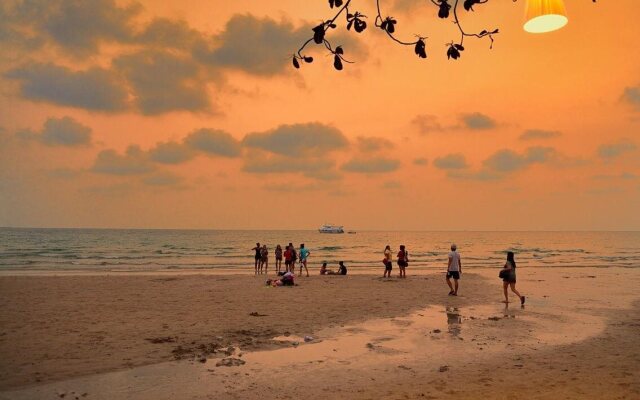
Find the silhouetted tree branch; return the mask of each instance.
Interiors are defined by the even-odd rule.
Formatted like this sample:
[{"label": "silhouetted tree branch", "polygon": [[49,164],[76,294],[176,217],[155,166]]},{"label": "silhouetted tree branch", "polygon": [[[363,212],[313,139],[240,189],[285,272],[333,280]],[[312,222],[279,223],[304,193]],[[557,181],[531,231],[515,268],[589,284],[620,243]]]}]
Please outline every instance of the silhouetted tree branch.
[{"label": "silhouetted tree branch", "polygon": [[[358,34],[367,29],[366,16],[358,11],[351,13],[349,8],[353,0],[328,0],[331,9],[337,9],[336,13],[331,19],[324,21],[312,29],[314,33],[313,37],[304,42],[297,52],[293,54],[292,62],[295,68],[300,68],[302,63],[312,63],[314,58],[302,53],[310,43],[321,44],[334,56],[334,67],[338,70],[343,70],[343,62],[353,63],[344,58],[344,50],[341,46],[333,47],[326,38],[328,30],[337,28],[336,20],[344,13],[346,18],[346,26],[349,31],[353,28]],[[490,41],[489,49],[493,49],[494,35],[499,34],[499,28],[485,29],[476,33],[468,33],[463,27],[458,16],[458,6],[462,2],[463,8],[468,12],[473,12],[476,5],[486,4],[490,0],[427,0],[438,8],[438,17],[442,19],[448,19],[452,16],[453,22],[458,28],[460,35],[460,40],[447,43],[447,59],[459,59],[464,48],[464,40],[467,36],[480,39],[488,37]],[[377,13],[374,24],[378,28],[382,29],[390,39],[401,45],[408,46],[414,46],[414,52],[421,58],[427,58],[426,45],[425,41],[428,37],[415,34],[416,41],[402,41],[395,36],[397,20],[389,16],[383,17],[381,9],[380,0],[376,0]]]}]

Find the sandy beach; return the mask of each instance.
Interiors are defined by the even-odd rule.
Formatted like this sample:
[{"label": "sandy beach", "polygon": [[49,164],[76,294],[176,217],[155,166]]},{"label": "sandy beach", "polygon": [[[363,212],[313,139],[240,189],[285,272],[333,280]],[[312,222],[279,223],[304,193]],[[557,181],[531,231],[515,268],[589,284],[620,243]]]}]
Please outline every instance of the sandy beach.
[{"label": "sandy beach", "polygon": [[270,288],[263,286],[264,276],[197,274],[127,274],[0,276],[0,399],[86,398],[91,399],[168,399],[347,398],[365,399],[372,398],[627,399],[639,398],[640,319],[639,271],[629,268],[542,268],[520,270],[518,287],[527,297],[526,307],[502,305],[501,285],[493,270],[468,271],[462,276],[460,297],[450,297],[441,273],[430,272],[402,279],[363,275],[299,278],[294,288]]}]

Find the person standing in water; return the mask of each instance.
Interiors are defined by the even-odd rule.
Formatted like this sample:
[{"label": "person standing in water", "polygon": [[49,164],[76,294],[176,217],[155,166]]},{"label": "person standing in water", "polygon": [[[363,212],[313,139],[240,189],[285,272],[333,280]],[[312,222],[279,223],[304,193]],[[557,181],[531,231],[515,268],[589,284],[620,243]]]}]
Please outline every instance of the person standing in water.
[{"label": "person standing in water", "polygon": [[260,268],[260,273],[263,273],[263,266],[264,268],[264,273],[267,274],[268,272],[268,250],[266,244],[262,246],[261,253],[261,257]]},{"label": "person standing in water", "polygon": [[406,278],[406,268],[408,265],[409,260],[408,257],[408,252],[405,247],[404,245],[400,245],[400,250],[397,255],[397,263],[399,267],[400,272],[399,277],[402,278]]},{"label": "person standing in water", "polygon": [[291,251],[290,246],[286,246],[284,253],[285,265],[285,272],[291,272]]},{"label": "person standing in water", "polygon": [[255,247],[251,250],[255,251],[255,257],[254,255],[255,260],[254,269],[255,267],[255,272],[256,276],[258,273],[258,269],[261,259],[261,248],[260,243],[256,243],[256,247]]},{"label": "person standing in water", "polygon": [[275,252],[275,263],[276,273],[279,273],[281,270],[283,255],[283,251],[280,244],[278,244],[275,249],[274,254]]},{"label": "person standing in water", "polygon": [[515,286],[516,284],[516,263],[514,257],[514,253],[510,251],[507,254],[507,260],[503,268],[500,272],[500,276],[503,280],[503,288],[505,299],[504,303],[508,304],[508,287],[510,287],[512,292],[518,296],[520,300],[521,305],[524,306],[525,302],[525,296],[520,295]]},{"label": "person standing in water", "polygon": [[302,270],[303,266],[306,271],[307,277],[309,277],[309,272],[307,266],[307,259],[310,254],[310,250],[306,249],[304,244],[303,242],[300,246],[299,254],[300,256],[300,274],[298,275],[302,275]]},{"label": "person standing in water", "polygon": [[385,266],[385,270],[383,276],[383,277],[387,277],[389,278],[391,277],[392,267],[392,254],[391,249],[389,245],[388,244],[385,248],[384,253],[384,257],[383,262]]},{"label": "person standing in water", "polygon": [[291,267],[290,271],[293,273],[295,273],[295,266],[298,256],[298,255],[292,243],[289,243],[289,247],[291,255]]},{"label": "person standing in water", "polygon": [[[451,250],[448,255],[448,264],[446,276],[446,281],[450,289],[449,295],[453,296],[457,296],[458,290],[458,282],[462,273],[462,269],[460,256],[457,252],[457,247],[455,243],[450,246]],[[455,283],[455,288],[450,279],[453,278]]]}]

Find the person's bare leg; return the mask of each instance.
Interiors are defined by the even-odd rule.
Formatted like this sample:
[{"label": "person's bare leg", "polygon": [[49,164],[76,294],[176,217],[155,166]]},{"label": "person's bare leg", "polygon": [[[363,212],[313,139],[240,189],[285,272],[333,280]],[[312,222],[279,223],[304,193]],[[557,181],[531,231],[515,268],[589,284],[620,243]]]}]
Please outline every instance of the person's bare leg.
[{"label": "person's bare leg", "polygon": [[511,291],[516,294],[519,298],[522,303],[523,296],[520,295],[520,294],[515,287],[515,282],[511,282],[510,285]]},{"label": "person's bare leg", "polygon": [[255,273],[257,276],[258,272],[258,268],[259,260],[257,259],[255,259],[254,267],[255,269]]},{"label": "person's bare leg", "polygon": [[449,294],[451,295],[455,292],[453,286],[451,282],[450,277],[446,277],[446,281],[449,287],[450,287],[450,291]]},{"label": "person's bare leg", "polygon": [[268,274],[268,261],[266,261],[265,264],[265,274]]},{"label": "person's bare leg", "polygon": [[308,278],[309,276],[309,272],[307,267],[307,263],[305,259],[304,266],[305,270],[307,275]]},{"label": "person's bare leg", "polygon": [[503,302],[508,303],[508,290],[507,292],[508,286],[508,282],[504,281],[503,284],[503,288],[505,300],[505,301]]},{"label": "person's bare leg", "polygon": [[455,288],[454,295],[458,296],[457,295],[458,289],[459,282],[458,284],[458,279],[454,279],[455,284]]}]

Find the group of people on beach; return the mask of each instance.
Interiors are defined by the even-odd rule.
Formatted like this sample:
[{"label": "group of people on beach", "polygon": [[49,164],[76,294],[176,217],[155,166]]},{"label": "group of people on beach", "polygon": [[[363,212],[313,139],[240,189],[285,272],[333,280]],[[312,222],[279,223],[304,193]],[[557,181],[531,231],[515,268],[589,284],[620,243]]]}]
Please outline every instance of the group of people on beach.
[{"label": "group of people on beach", "polygon": [[[267,285],[279,286],[283,285],[282,281],[293,284],[296,261],[300,264],[300,276],[304,267],[308,278],[309,274],[307,263],[310,252],[302,243],[297,251],[291,242],[283,252],[282,247],[278,244],[275,250],[276,274],[282,278],[278,280],[268,280]],[[521,295],[516,288],[516,265],[514,253],[510,250],[507,254],[507,261],[499,273],[499,277],[503,282],[504,302],[509,304],[508,293],[509,288],[519,299],[522,306],[525,302],[525,296]],[[460,255],[457,251],[457,244],[452,244],[450,248],[445,279],[450,290],[449,296],[458,296],[459,284],[462,273],[462,263]],[[255,253],[255,274],[267,274],[269,254],[266,246],[256,242]],[[405,245],[400,245],[395,259],[399,269],[399,278],[406,278],[406,269],[409,264],[409,254]],[[384,248],[384,257],[382,261],[385,268],[383,278],[390,278],[393,267],[393,255],[390,244]],[[338,271],[334,271],[327,268],[327,263],[323,262],[320,271],[320,275],[347,275],[347,268],[341,260]],[[286,268],[282,271],[282,262],[284,258]]]},{"label": "group of people on beach", "polygon": [[[278,244],[275,249],[274,253],[275,257],[275,266],[276,274],[281,276],[287,273],[295,274],[295,270],[296,262],[299,262],[300,270],[300,276],[304,267],[307,277],[310,275],[307,267],[307,262],[310,252],[306,247],[304,243],[300,244],[299,250],[296,250],[292,243],[288,243],[283,252],[282,246]],[[256,243],[256,247],[252,249],[255,253],[255,274],[268,274],[269,252],[266,244]],[[284,258],[285,266],[284,271],[282,268],[282,262]]]}]

